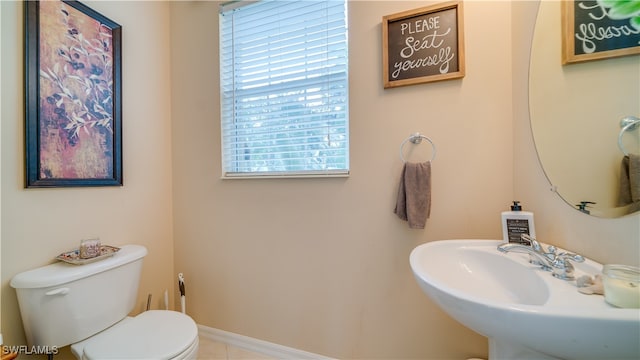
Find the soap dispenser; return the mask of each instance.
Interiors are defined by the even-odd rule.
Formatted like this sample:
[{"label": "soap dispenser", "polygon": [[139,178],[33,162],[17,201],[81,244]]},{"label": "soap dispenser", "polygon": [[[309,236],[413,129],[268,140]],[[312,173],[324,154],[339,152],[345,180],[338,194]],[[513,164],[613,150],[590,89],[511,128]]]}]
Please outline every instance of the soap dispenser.
[{"label": "soap dispenser", "polygon": [[513,201],[513,205],[511,205],[511,211],[502,212],[503,241],[510,243],[518,243],[526,245],[531,245],[528,241],[522,239],[520,235],[525,234],[535,238],[534,216],[532,212],[523,211],[519,201]]}]

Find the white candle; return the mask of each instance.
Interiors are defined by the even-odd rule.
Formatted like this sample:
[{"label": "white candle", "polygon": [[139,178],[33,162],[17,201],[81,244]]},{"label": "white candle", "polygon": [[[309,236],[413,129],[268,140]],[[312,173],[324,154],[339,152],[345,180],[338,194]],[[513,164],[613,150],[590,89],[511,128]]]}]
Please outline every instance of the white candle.
[{"label": "white candle", "polygon": [[609,304],[622,308],[640,308],[640,269],[628,266],[620,265],[605,265],[603,272],[603,280],[605,299]]}]

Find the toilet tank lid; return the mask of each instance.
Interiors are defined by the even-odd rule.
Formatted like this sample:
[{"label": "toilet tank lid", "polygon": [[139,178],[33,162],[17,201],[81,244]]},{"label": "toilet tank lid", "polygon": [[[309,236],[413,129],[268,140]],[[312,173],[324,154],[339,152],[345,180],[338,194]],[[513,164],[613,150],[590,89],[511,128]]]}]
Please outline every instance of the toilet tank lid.
[{"label": "toilet tank lid", "polygon": [[90,276],[117,267],[124,265],[142,258],[147,254],[147,250],[144,246],[138,245],[123,245],[120,250],[111,257],[91,263],[80,265],[69,264],[64,262],[58,262],[48,265],[20,273],[14,276],[10,283],[11,287],[18,289],[39,288],[46,288],[63,284]]}]

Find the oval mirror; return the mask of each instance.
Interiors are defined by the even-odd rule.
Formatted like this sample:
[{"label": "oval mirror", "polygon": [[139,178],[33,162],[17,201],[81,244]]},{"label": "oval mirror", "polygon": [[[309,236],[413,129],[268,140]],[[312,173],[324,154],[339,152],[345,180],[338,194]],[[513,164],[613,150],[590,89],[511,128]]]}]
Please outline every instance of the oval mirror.
[{"label": "oval mirror", "polygon": [[[544,171],[554,190],[571,206],[588,214],[600,217],[617,217],[636,212],[640,209],[640,200],[619,204],[620,191],[629,191],[624,183],[629,178],[623,171],[624,152],[640,155],[640,126],[627,126],[630,120],[640,116],[640,55],[634,55],[562,65],[561,1],[541,1],[535,28],[530,61],[529,84],[529,100],[531,124],[536,149]],[[635,184],[640,191],[640,173]]]}]

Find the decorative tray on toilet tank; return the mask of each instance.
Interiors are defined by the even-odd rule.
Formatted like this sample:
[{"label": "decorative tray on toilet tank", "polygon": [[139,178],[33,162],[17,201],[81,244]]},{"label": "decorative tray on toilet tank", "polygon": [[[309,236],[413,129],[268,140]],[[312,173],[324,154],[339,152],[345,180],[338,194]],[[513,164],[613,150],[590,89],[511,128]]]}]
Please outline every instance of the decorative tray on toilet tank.
[{"label": "decorative tray on toilet tank", "polygon": [[56,259],[62,261],[72,264],[77,265],[81,265],[94,262],[110,257],[120,250],[120,248],[108,245],[101,245],[99,255],[91,258],[80,258],[80,249],[75,249],[71,251],[63,253],[57,256]]}]

